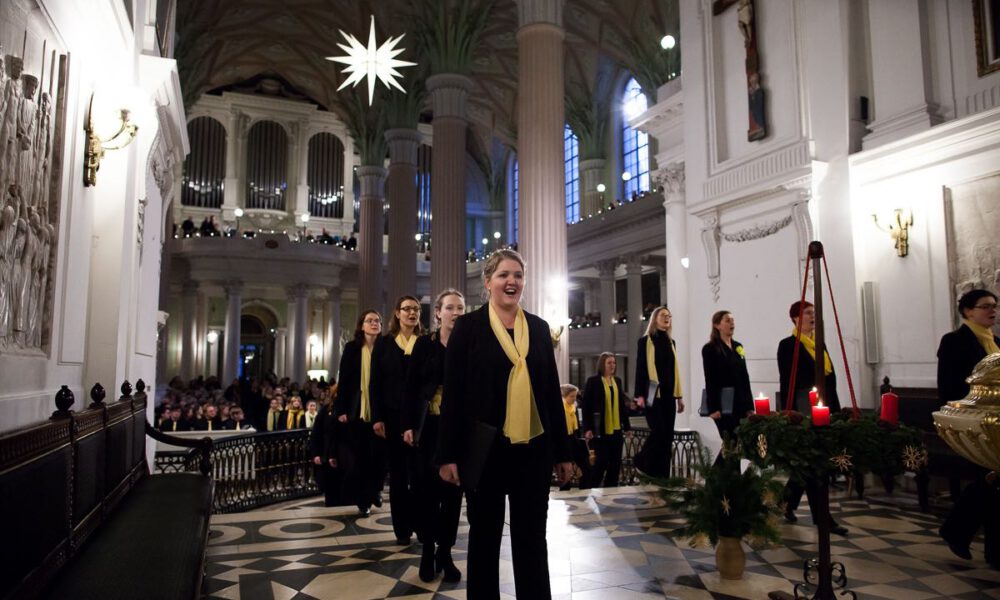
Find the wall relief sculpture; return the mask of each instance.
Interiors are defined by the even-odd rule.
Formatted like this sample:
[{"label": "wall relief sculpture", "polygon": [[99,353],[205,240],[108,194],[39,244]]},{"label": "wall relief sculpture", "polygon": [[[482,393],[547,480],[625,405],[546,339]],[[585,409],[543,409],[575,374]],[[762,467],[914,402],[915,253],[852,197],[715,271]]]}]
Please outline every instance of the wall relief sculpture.
[{"label": "wall relief sculpture", "polygon": [[[68,57],[48,48],[48,41],[31,38],[25,31],[20,41],[20,53],[6,50],[7,44],[0,45],[0,353],[41,350],[47,346],[50,333],[53,279],[58,241],[59,181],[61,177],[61,152],[53,150],[62,145],[65,119],[65,93],[68,70]],[[28,16],[7,14],[12,8],[8,5],[1,17],[24,21]]]},{"label": "wall relief sculpture", "polygon": [[996,233],[1000,228],[1000,208],[996,198],[1000,191],[1000,173],[950,187],[948,193],[950,208],[951,225],[949,233],[949,265],[955,299],[971,289],[986,289],[996,293],[1000,292],[1000,249],[996,242]]}]

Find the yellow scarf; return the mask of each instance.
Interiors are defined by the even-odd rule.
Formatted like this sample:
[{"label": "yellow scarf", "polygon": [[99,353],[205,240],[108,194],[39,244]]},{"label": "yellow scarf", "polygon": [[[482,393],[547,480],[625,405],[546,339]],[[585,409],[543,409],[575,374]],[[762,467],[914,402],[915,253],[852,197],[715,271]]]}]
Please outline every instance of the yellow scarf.
[{"label": "yellow scarf", "polygon": [[431,415],[440,416],[440,408],[443,396],[443,386],[438,386],[430,402],[429,407],[429,414]]},{"label": "yellow scarf", "polygon": [[[650,380],[659,383],[660,378],[655,365],[655,349],[651,336],[647,336],[646,349],[647,370]],[[674,356],[674,374],[675,382],[673,392],[674,398],[682,398],[683,394],[681,381],[681,377],[678,358],[675,351]],[[657,391],[657,397],[660,397],[660,390],[658,386]]]},{"label": "yellow scarf", "polygon": [[609,435],[621,429],[620,415],[618,398],[619,392],[617,384],[612,377],[610,385],[606,378],[602,376],[601,379],[603,385],[605,401],[604,433]]},{"label": "yellow scarf", "polygon": [[[800,338],[801,343],[805,349],[813,359],[815,362],[816,358],[816,349],[814,333],[812,334],[807,334],[803,333]],[[833,371],[832,366],[828,352],[824,349],[824,371],[825,375],[830,375]],[[799,337],[798,329],[793,327],[793,336]]]},{"label": "yellow scarf", "polygon": [[286,421],[286,429],[293,429],[298,428],[298,422],[299,416],[303,414],[303,410],[299,410],[289,409]]},{"label": "yellow scarf", "polygon": [[963,323],[970,328],[975,335],[987,354],[991,354],[1000,352],[1000,348],[996,343],[991,329],[981,326],[966,319],[963,319]]},{"label": "yellow scarf", "polygon": [[414,334],[407,339],[403,337],[402,333],[395,335],[395,343],[404,351],[404,355],[409,356],[411,355],[415,345],[418,336]]},{"label": "yellow scarf", "polygon": [[361,398],[360,417],[363,422],[371,422],[371,409],[369,393],[369,388],[371,372],[372,353],[370,348],[365,344],[362,348],[361,373],[361,379],[360,386]]},{"label": "yellow scarf", "polygon": [[273,431],[278,430],[278,420],[280,416],[280,411],[276,410],[269,410],[268,420],[267,427],[267,431]]},{"label": "yellow scarf", "polygon": [[316,419],[318,415],[318,413],[315,415],[307,412],[305,416],[305,420],[306,428],[311,429],[313,428]]},{"label": "yellow scarf", "polygon": [[575,404],[569,404],[564,401],[564,408],[567,427],[567,432],[569,435],[573,435],[579,427]]},{"label": "yellow scarf", "polygon": [[512,341],[500,318],[490,305],[488,311],[491,328],[506,356],[513,364],[508,378],[504,434],[515,444],[525,443],[544,432],[535,403],[526,358],[529,351],[529,335],[527,323],[523,310],[519,306],[514,325],[514,340]]}]

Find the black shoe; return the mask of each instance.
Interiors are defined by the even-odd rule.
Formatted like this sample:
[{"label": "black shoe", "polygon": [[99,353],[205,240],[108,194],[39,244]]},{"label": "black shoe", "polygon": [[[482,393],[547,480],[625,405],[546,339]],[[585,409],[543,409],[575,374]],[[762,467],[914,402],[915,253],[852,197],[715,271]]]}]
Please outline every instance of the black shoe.
[{"label": "black shoe", "polygon": [[396,540],[396,544],[398,545],[405,546],[409,546],[411,543],[411,538],[412,537],[409,536],[405,537],[397,537]]},{"label": "black shoe", "polygon": [[455,583],[461,581],[461,573],[455,565],[452,559],[450,547],[439,547],[436,556],[436,568],[437,572],[443,572],[443,581],[450,583]]},{"label": "black shoe", "polygon": [[379,508],[383,506],[383,501],[381,493],[375,495],[375,497],[373,501],[374,506]]},{"label": "black shoe", "polygon": [[952,553],[961,558],[967,560],[971,560],[972,556],[969,547],[964,547],[960,545],[946,540],[948,546]]},{"label": "black shoe", "polygon": [[784,514],[784,518],[787,523],[793,524],[798,522],[798,519],[794,512],[790,511],[786,511]]},{"label": "black shoe", "polygon": [[371,513],[370,508],[366,507],[358,507],[358,512],[359,516],[365,517],[369,517]]},{"label": "black shoe", "polygon": [[422,554],[419,570],[419,578],[424,582],[431,582],[435,577],[435,563],[434,544],[424,544]]},{"label": "black shoe", "polygon": [[844,537],[848,536],[848,530],[846,527],[835,524],[830,528],[831,533]]}]

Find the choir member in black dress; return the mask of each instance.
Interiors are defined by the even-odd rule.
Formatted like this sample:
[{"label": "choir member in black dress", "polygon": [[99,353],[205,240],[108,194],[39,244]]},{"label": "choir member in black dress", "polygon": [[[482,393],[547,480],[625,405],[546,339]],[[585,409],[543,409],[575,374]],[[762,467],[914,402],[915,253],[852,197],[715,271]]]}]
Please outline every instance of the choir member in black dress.
[{"label": "choir member in black dress", "polygon": [[583,404],[585,439],[595,444],[596,460],[592,477],[593,487],[618,487],[624,441],[624,431],[631,437],[631,429],[628,410],[622,393],[623,387],[621,380],[615,375],[617,362],[613,353],[603,352],[598,359],[598,373],[587,380],[584,387]]},{"label": "choir member in black dress", "polygon": [[418,537],[423,545],[419,576],[425,582],[433,581],[436,573],[444,572],[443,579],[448,582],[458,582],[462,576],[451,558],[451,548],[455,545],[461,508],[462,493],[460,488],[441,480],[434,459],[440,427],[441,402],[443,393],[445,353],[456,319],[465,312],[464,296],[455,289],[446,289],[438,295],[434,305],[434,318],[438,325],[437,331],[418,339],[413,350],[406,385],[405,405],[402,412],[403,439],[406,444],[416,447],[417,459],[412,475],[416,513],[414,521]]},{"label": "choir member in black dress", "polygon": [[[752,394],[743,345],[732,338],[735,328],[735,319],[729,311],[717,311],[712,318],[712,328],[709,342],[703,346],[702,353],[709,417],[713,419],[723,440],[733,440],[735,430],[741,419],[753,412]],[[723,402],[723,394],[728,392],[727,388],[731,388],[733,401],[732,412],[724,411]],[[722,457],[721,451],[717,463]]]},{"label": "choir member in black dress", "polygon": [[372,356],[372,377],[371,384],[374,431],[386,451],[388,462],[390,493],[389,497],[393,528],[398,545],[409,545],[414,528],[414,500],[410,491],[410,462],[414,460],[412,448],[404,443],[401,429],[404,400],[407,394],[406,379],[414,347],[421,332],[419,300],[408,295],[398,298],[389,324],[388,335],[377,339]]},{"label": "choir member in black dress", "polygon": [[[589,441],[584,438],[581,423],[583,419],[583,409],[578,405],[583,402],[578,402],[580,390],[575,385],[563,383],[560,387],[565,415],[567,431],[572,449],[573,461],[579,469],[580,473],[578,482],[579,490],[588,489],[593,486],[593,468],[596,463],[596,452],[593,456],[593,465],[591,459]],[[571,488],[571,481],[567,481],[559,489],[565,491]]]},{"label": "choir member in black dress", "polygon": [[[676,415],[683,412],[684,406],[679,363],[676,351],[676,345],[671,336],[672,328],[672,314],[666,306],[660,306],[651,313],[646,334],[638,340],[636,357],[635,400],[638,405],[645,407],[646,418],[651,434],[635,458],[635,466],[641,472],[654,477],[669,477],[672,457],[672,446]],[[651,383],[655,383],[655,398],[649,398]]]},{"label": "choir member in black dress", "polygon": [[572,476],[571,450],[567,433],[550,328],[547,322],[522,310],[519,304],[525,283],[523,258],[514,250],[498,250],[485,261],[483,270],[484,288],[490,300],[485,306],[458,319],[446,352],[445,381],[437,460],[442,480],[465,487],[470,528],[468,555],[468,597],[478,600],[499,599],[499,557],[505,518],[505,500],[509,501],[511,547],[516,593],[520,599],[551,599],[547,558],[546,529],[549,489],[554,465],[561,485]]},{"label": "choir member in black dress", "polygon": [[[939,344],[937,378],[939,399],[942,403],[964,399],[971,389],[965,381],[978,363],[988,355],[1000,352],[1000,339],[993,334],[993,328],[996,324],[998,312],[997,296],[990,291],[978,289],[965,293],[958,301],[958,311],[962,324],[955,330],[944,335]],[[1000,498],[1000,477],[983,469],[978,478],[964,490],[940,530],[940,534],[954,554],[962,558],[971,559],[970,544],[980,527],[984,527],[984,549],[986,561],[995,568],[1000,569]]]},{"label": "choir member in black dress", "polygon": [[362,516],[369,516],[372,504],[380,503],[379,496],[384,480],[384,470],[376,466],[375,441],[376,437],[373,428],[371,390],[372,352],[381,331],[382,323],[380,315],[375,310],[365,310],[358,319],[353,340],[345,344],[339,368],[339,379],[338,398],[334,405],[334,410],[339,422],[346,425],[345,433],[348,450],[339,468],[343,471],[345,500],[354,500]]},{"label": "choir member in black dress", "polygon": [[[812,303],[796,301],[790,306],[789,316],[793,324],[792,335],[780,341],[777,352],[780,390],[777,401],[779,411],[787,408],[788,394],[793,395],[792,408],[804,414],[810,414],[808,394],[815,386],[816,353],[815,342],[815,327],[816,321],[815,308]],[[815,486],[790,479],[786,485],[784,498],[786,503],[785,520],[791,523],[797,522],[795,511],[799,506],[803,492],[807,493],[811,511],[818,503],[813,499],[818,490]],[[841,407],[836,387],[836,375],[828,352],[824,348],[824,393],[823,402],[834,412],[839,411]],[[795,347],[797,338],[800,345],[796,370],[795,393],[789,391]],[[848,530],[836,523],[828,511],[826,517],[831,524],[831,532],[840,535],[847,535]],[[818,521],[817,515],[813,513],[814,522]],[[801,312],[801,326],[794,325],[800,321]]]},{"label": "choir member in black dress", "polygon": [[310,435],[309,444],[309,452],[313,459],[317,482],[324,493],[325,506],[336,506],[341,504],[342,472],[339,463],[339,449],[344,437],[344,429],[346,425],[337,420],[334,409],[335,398],[337,387],[335,384],[317,412]]}]

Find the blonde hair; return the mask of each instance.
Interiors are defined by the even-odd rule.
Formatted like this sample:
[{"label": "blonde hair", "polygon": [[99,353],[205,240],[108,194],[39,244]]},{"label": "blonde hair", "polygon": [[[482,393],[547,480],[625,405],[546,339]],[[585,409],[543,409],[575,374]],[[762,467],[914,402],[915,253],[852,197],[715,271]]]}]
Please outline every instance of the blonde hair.
[{"label": "blonde hair", "polygon": [[[653,310],[650,316],[645,335],[648,336],[652,336],[657,330],[656,323],[656,319],[659,313],[665,310],[672,315],[667,306],[663,305]],[[668,337],[672,337],[672,322],[666,333]]]},{"label": "blonde hair", "polygon": [[514,260],[521,266],[522,270],[525,269],[525,263],[523,258],[517,251],[507,248],[494,251],[486,260],[482,269],[482,277],[484,285],[483,295],[484,301],[488,300],[489,294],[485,284],[486,280],[492,277],[503,260]]},{"label": "blonde hair", "polygon": [[464,295],[455,288],[447,288],[440,292],[437,296],[434,303],[434,310],[432,316],[437,327],[440,328],[440,320],[436,313],[441,310],[443,303],[443,299],[448,296],[453,295],[457,296],[464,301],[465,299]]}]

